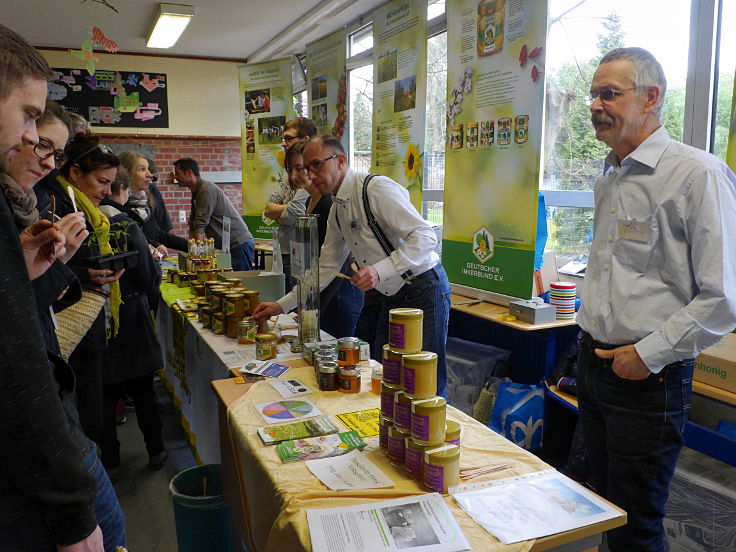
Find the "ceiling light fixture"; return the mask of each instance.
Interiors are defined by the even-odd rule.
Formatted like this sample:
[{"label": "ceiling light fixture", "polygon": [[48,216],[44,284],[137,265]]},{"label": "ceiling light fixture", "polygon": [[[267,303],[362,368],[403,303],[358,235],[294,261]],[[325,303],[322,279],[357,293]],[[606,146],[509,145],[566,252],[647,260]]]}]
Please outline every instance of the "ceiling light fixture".
[{"label": "ceiling light fixture", "polygon": [[174,46],[194,15],[194,6],[163,3],[159,5],[159,13],[149,32],[146,45],[150,48],[170,48]]}]

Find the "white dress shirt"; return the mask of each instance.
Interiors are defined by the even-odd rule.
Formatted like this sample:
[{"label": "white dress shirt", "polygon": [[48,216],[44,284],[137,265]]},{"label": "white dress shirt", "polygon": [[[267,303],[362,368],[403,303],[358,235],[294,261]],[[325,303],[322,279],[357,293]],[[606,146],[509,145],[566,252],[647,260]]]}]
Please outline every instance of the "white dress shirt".
[{"label": "white dress shirt", "polygon": [[717,342],[736,326],[736,178],[723,161],[705,152],[672,140],[661,126],[620,163],[612,151],[606,159],[610,167],[595,183],[595,211],[594,232],[578,321],[579,325],[596,340],[611,344],[633,344],[650,371],[656,373],[669,363],[696,356],[700,351]]},{"label": "white dress shirt", "polygon": [[[415,277],[434,267],[439,261],[438,255],[434,252],[437,242],[435,231],[410,202],[409,191],[388,177],[374,176],[368,186],[368,197],[371,210],[387,238],[396,249],[388,257],[368,226],[363,204],[362,191],[366,174],[357,173],[349,169],[334,199],[328,220],[326,235],[320,254],[320,290],[324,289],[335,277],[351,251],[358,266],[372,265],[378,273],[380,281],[375,289],[386,296],[394,295],[407,282],[401,275],[410,270]],[[296,307],[296,289],[278,301],[283,311],[288,312]]]}]

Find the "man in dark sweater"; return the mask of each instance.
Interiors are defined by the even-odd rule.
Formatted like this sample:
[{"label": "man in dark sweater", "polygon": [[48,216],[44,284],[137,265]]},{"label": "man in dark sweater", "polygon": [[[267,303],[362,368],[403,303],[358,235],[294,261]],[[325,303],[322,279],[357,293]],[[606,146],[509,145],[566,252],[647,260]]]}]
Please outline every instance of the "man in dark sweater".
[{"label": "man in dark sweater", "polygon": [[[0,550],[56,550],[62,552],[103,552],[102,534],[95,517],[95,479],[85,465],[83,455],[87,440],[74,423],[74,407],[69,405],[73,380],[61,380],[59,376],[71,376],[66,372],[54,372],[44,349],[44,342],[35,308],[30,280],[42,274],[65,249],[65,237],[49,223],[41,221],[26,229],[19,238],[13,217],[4,195],[0,193],[0,311],[0,415]],[[0,170],[18,149],[17,144],[37,144],[39,140],[34,121],[43,113],[50,69],[43,57],[16,33],[0,25]]]},{"label": "man in dark sweater", "polygon": [[175,161],[173,176],[179,186],[187,188],[192,192],[191,202],[192,206],[189,221],[189,237],[199,240],[214,238],[216,248],[223,249],[223,238],[224,218],[230,219],[230,241],[229,246],[232,259],[232,266],[234,270],[252,270],[255,250],[255,245],[253,237],[243,219],[221,189],[215,184],[200,178],[199,167],[195,160],[190,158],[183,158]]}]

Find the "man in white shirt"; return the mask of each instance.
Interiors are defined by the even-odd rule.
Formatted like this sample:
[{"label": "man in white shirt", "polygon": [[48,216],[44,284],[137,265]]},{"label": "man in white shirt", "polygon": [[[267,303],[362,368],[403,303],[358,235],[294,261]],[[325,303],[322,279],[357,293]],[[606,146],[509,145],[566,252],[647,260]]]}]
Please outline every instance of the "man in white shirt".
[{"label": "man in white shirt", "polygon": [[584,331],[579,358],[578,391],[581,424],[590,453],[591,482],[598,492],[628,512],[628,524],[607,534],[608,548],[615,552],[657,552],[665,550],[662,521],[669,486],[683,442],[683,432],[689,415],[694,357],[736,327],[736,259],[736,177],[721,160],[703,151],[672,141],[659,120],[667,83],[661,66],[649,52],[639,48],[619,48],[603,56],[590,88],[591,119],[598,139],[611,147],[604,173],[596,182],[594,235],[586,273],[578,322]]},{"label": "man in white shirt", "polygon": [[[388,242],[389,255],[368,225],[363,200],[363,185],[368,175],[354,172],[349,166],[342,146],[334,136],[314,137],[305,148],[302,159],[313,184],[323,194],[330,193],[335,197],[320,258],[320,290],[324,289],[336,276],[348,255],[352,254],[360,268],[352,277],[352,283],[362,291],[374,290],[371,308],[376,318],[374,357],[380,358],[383,344],[388,343],[388,311],[393,308],[410,307],[423,309],[423,349],[438,354],[438,394],[447,396],[446,385],[445,350],[450,304],[450,289],[446,274],[434,250],[437,243],[436,235],[430,224],[424,220],[411,203],[406,189],[389,178],[375,175],[369,181],[367,191],[369,206]],[[275,303],[263,303],[256,308],[254,315],[258,319],[290,311],[296,307],[296,294],[294,290]]]}]

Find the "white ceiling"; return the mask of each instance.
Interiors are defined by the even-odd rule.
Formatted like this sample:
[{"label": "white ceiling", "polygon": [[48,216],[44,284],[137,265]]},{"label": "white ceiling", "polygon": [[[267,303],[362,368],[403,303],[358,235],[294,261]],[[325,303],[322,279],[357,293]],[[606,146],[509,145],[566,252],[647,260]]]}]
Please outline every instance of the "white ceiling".
[{"label": "white ceiling", "polygon": [[[19,33],[35,46],[46,47],[80,48],[81,42],[90,37],[85,30],[94,24],[119,45],[121,52],[141,52],[158,55],[201,56],[245,60],[275,38],[307,21],[312,23],[302,32],[297,32],[293,41],[267,56],[272,59],[303,52],[305,45],[348,24],[382,4],[386,0],[171,0],[167,3],[195,5],[195,16],[175,46],[167,50],[146,48],[145,41],[151,24],[158,11],[159,2],[152,0],[3,0],[1,23]],[[103,1],[113,5],[118,13],[103,5]]]}]

